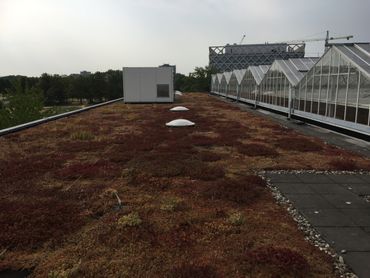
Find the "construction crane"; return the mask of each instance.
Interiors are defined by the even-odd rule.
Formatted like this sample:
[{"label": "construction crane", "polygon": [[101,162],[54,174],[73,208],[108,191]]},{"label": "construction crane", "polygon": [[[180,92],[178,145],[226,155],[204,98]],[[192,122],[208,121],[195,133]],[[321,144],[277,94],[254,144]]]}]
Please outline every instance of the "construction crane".
[{"label": "construction crane", "polygon": [[244,39],[246,36],[247,35],[243,34],[242,38],[239,43],[240,46],[243,42],[244,40]]},{"label": "construction crane", "polygon": [[355,36],[351,35],[335,37],[330,37],[329,32],[328,30],[326,33],[326,37],[324,38],[320,38],[306,39],[300,40],[286,41],[282,43],[295,44],[297,44],[309,42],[321,41],[325,41],[325,46],[326,48],[329,44],[329,41],[336,40],[340,40],[344,39],[348,40],[353,38]]}]

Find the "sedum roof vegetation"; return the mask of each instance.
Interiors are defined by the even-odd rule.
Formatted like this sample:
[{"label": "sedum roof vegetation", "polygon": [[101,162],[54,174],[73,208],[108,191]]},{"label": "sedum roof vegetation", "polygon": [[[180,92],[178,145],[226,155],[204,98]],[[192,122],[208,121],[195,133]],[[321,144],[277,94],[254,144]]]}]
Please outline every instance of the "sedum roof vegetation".
[{"label": "sedum roof vegetation", "polygon": [[256,173],[260,170],[286,169],[349,170],[370,169],[370,161],[355,154],[330,146],[317,139],[305,136],[262,117],[256,116],[207,95],[193,93],[182,96],[181,104],[191,108],[185,116],[197,126],[178,129],[166,128],[165,123],[173,120],[174,114],[169,109],[173,104],[129,104],[117,103],[9,135],[0,138],[0,270],[13,269],[29,269],[34,277],[64,277],[76,275],[83,277],[243,277],[247,276],[266,277],[283,275],[298,277],[327,277],[334,276],[331,258],[310,244],[283,207],[276,204],[264,181]]}]

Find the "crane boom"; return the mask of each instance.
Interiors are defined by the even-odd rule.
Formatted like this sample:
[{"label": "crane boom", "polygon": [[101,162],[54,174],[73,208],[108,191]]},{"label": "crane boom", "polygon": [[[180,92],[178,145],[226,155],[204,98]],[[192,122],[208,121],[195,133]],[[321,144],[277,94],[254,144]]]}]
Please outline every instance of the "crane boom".
[{"label": "crane boom", "polygon": [[286,41],[282,43],[296,44],[310,42],[321,41],[325,41],[325,46],[327,46],[329,42],[329,41],[336,40],[346,39],[347,40],[351,39],[355,36],[351,35],[334,37],[330,37],[329,35],[329,31],[327,31],[327,34],[325,38],[318,38],[306,39],[298,40]]},{"label": "crane boom", "polygon": [[243,36],[240,42],[239,41],[239,45],[242,44],[243,41],[246,36],[244,33]]}]

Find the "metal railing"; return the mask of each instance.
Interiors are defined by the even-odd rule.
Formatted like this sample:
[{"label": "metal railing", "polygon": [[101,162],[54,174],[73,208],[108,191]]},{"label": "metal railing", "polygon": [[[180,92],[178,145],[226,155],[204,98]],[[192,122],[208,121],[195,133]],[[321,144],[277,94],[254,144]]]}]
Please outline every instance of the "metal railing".
[{"label": "metal railing", "polygon": [[123,100],[123,98],[119,98],[113,100],[86,107],[72,111],[52,116],[44,118],[30,122],[15,126],[0,130],[0,136],[1,136],[19,131],[39,125],[62,118],[63,118],[83,112],[103,106],[117,102]]}]

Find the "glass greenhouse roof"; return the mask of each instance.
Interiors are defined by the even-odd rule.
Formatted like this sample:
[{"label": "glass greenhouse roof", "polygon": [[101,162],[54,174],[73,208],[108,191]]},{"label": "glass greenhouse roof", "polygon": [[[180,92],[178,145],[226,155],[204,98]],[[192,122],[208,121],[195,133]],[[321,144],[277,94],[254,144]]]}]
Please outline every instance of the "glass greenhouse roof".
[{"label": "glass greenhouse roof", "polygon": [[246,72],[246,70],[245,69],[242,69],[238,70],[234,70],[233,73],[235,76],[237,80],[238,84],[240,84]]},{"label": "glass greenhouse roof", "polygon": [[224,72],[224,74],[223,74],[225,78],[227,84],[228,84],[232,75],[232,72]]},{"label": "glass greenhouse roof", "polygon": [[264,77],[264,76],[267,72],[271,66],[272,65],[261,65],[257,66],[251,66],[247,69],[250,70],[258,86],[261,83]]},{"label": "glass greenhouse roof", "polygon": [[316,63],[319,59],[320,58],[293,58],[295,59],[283,60],[275,60],[274,64],[280,68],[293,86],[296,86],[299,82],[305,75],[305,73],[309,71]]},{"label": "glass greenhouse roof", "polygon": [[363,72],[369,76],[370,76],[370,43],[360,43],[356,44],[337,44],[333,45],[334,48],[338,50],[345,56],[353,63],[357,65]]},{"label": "glass greenhouse roof", "polygon": [[217,77],[218,82],[221,82],[222,76],[223,78],[223,73],[219,73],[218,72]]}]

